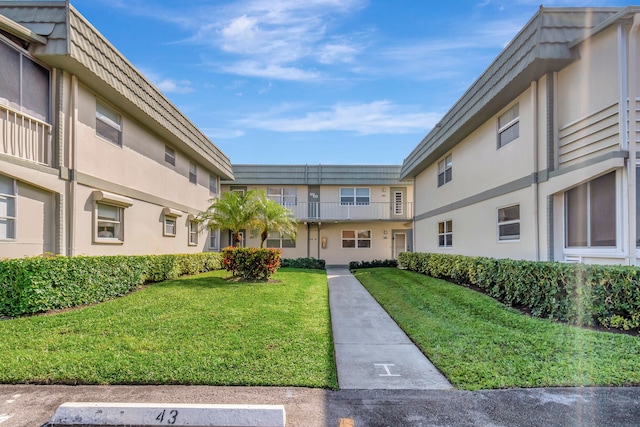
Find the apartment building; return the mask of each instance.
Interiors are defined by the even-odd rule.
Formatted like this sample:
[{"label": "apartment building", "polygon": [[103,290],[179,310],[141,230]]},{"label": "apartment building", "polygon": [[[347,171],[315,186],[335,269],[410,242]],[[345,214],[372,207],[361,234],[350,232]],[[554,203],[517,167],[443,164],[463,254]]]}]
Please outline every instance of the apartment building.
[{"label": "apartment building", "polygon": [[640,8],[541,8],[404,161],[400,179],[412,179],[415,196],[414,244],[417,251],[525,259],[616,264],[636,264],[638,257],[638,109],[639,68],[638,35]]},{"label": "apartment building", "polygon": [[229,159],[75,9],[65,1],[31,2],[0,2],[0,258],[38,255],[46,252],[67,255],[138,254],[199,252],[208,249],[209,240],[199,232],[195,216],[208,206],[208,200],[219,193],[220,179],[234,179]]},{"label": "apartment building", "polygon": [[[270,235],[266,242],[267,247],[281,248],[285,258],[311,257],[323,259],[329,264],[346,264],[353,261],[396,258],[398,253],[412,249],[411,219],[413,214],[411,201],[413,197],[411,182],[399,180],[401,166],[353,165],[241,165],[233,164],[233,180],[222,180],[222,191],[264,190],[269,198],[289,208],[298,222],[297,240],[293,241],[288,236]],[[243,244],[247,246],[260,246],[260,236],[247,229],[243,234]],[[220,241],[221,246],[230,246],[231,239],[228,231],[221,231],[218,241],[214,234],[211,239],[213,245]]]}]

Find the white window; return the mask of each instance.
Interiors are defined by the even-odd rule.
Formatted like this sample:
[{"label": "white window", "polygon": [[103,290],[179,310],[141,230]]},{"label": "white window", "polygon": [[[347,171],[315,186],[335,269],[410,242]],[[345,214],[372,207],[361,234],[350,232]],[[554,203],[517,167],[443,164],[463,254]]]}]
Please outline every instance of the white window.
[{"label": "white window", "polygon": [[0,239],[16,239],[16,183],[13,179],[0,175]]},{"label": "white window", "polygon": [[266,242],[266,246],[270,248],[295,248],[295,242],[287,236],[283,236],[277,232],[273,232],[268,235]]},{"label": "white window", "polygon": [[197,183],[197,167],[195,163],[194,162],[190,162],[189,169],[189,182],[195,184]]},{"label": "white window", "polygon": [[116,145],[121,146],[122,144],[121,138],[122,134],[121,117],[119,114],[109,107],[99,101],[96,101],[96,134],[102,138]]},{"label": "white window", "polygon": [[173,166],[175,166],[176,162],[176,158],[175,151],[174,149],[166,145],[165,146],[165,162]]},{"label": "white window", "polygon": [[189,245],[193,246],[198,244],[199,225],[198,221],[192,220],[190,220],[188,224],[188,232],[189,236],[188,239]]},{"label": "white window", "polygon": [[96,235],[96,241],[103,242],[122,242],[124,239],[124,210],[122,207],[101,202],[96,202],[96,214],[97,218]]},{"label": "white window", "polygon": [[163,235],[168,236],[175,236],[176,232],[176,224],[177,222],[176,217],[170,216],[165,216],[164,221],[164,230]]},{"label": "white window", "polygon": [[282,205],[287,206],[293,206],[297,205],[297,188],[283,188],[267,187],[267,194],[268,198]]},{"label": "white window", "polygon": [[342,248],[371,248],[371,230],[342,230]]},{"label": "white window", "polygon": [[513,141],[519,137],[519,104],[516,104],[498,118],[498,149]]},{"label": "white window", "polygon": [[217,195],[218,193],[218,177],[212,174],[209,174],[209,191],[211,196]]},{"label": "white window", "polygon": [[498,209],[498,241],[514,241],[520,239],[520,210],[519,205],[514,205]]},{"label": "white window", "polygon": [[354,187],[356,188],[340,188],[340,201],[341,205],[353,205],[366,206],[370,204],[370,188]]},{"label": "white window", "polygon": [[208,249],[212,251],[215,251],[219,250],[219,230],[211,230],[209,231],[208,242]]},{"label": "white window", "polygon": [[438,187],[439,187],[452,180],[452,155],[450,154],[438,163]]},{"label": "white window", "polygon": [[394,215],[398,215],[399,216],[404,215],[404,209],[403,192],[401,191],[395,191],[393,196],[394,198]]},{"label": "white window", "polygon": [[438,246],[446,248],[448,247],[452,247],[452,234],[453,236],[452,227],[452,220],[446,220],[448,221],[438,222]]},{"label": "white window", "polygon": [[617,247],[616,228],[616,185],[615,172],[611,172],[565,192],[565,213],[566,247]]}]

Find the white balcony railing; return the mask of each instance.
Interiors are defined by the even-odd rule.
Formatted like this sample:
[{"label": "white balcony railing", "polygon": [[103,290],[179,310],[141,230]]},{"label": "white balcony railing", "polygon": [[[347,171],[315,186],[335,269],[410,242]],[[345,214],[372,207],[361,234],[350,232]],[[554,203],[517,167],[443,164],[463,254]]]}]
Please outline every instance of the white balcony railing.
[{"label": "white balcony railing", "polygon": [[0,103],[0,153],[15,157],[32,162],[51,166],[51,125],[47,123],[24,114],[4,104]]},{"label": "white balcony railing", "polygon": [[296,219],[301,220],[323,221],[352,220],[406,220],[412,218],[412,203],[406,203],[399,204],[384,202],[373,202],[368,204],[358,205],[344,205],[338,202],[299,202],[296,204],[285,204],[283,205],[292,211]]}]

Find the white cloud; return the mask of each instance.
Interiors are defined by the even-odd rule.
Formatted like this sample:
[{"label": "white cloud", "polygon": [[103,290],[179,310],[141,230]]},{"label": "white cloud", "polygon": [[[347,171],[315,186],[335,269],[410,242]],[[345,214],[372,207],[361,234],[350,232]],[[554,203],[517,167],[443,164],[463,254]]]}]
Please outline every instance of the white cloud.
[{"label": "white cloud", "polygon": [[277,111],[254,115],[238,121],[238,124],[248,127],[279,132],[300,132],[343,131],[354,132],[361,135],[384,134],[400,134],[416,132],[424,132],[434,126],[442,115],[438,113],[416,111],[414,106],[400,106],[385,100],[361,104],[349,104],[343,103],[337,104],[326,110],[308,112],[302,116],[289,116],[299,109],[299,106],[279,107]]},{"label": "white cloud", "polygon": [[218,139],[232,139],[241,137],[245,135],[244,131],[237,129],[215,128],[204,128],[200,130],[202,130],[208,138],[215,142]]},{"label": "white cloud", "polygon": [[163,79],[154,83],[162,92],[169,93],[189,93],[194,91],[189,80],[181,80],[177,81],[172,79]]},{"label": "white cloud", "polygon": [[240,61],[222,67],[223,70],[230,73],[250,77],[258,77],[272,79],[296,81],[309,80],[313,80],[319,78],[320,74],[314,71],[307,71],[293,67],[288,67],[276,64],[265,64],[255,61]]}]

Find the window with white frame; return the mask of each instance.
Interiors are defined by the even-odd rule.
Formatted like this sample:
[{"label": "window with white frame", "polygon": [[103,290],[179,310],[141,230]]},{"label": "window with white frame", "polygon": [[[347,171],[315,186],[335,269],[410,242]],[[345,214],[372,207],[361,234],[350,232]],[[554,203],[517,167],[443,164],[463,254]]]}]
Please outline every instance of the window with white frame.
[{"label": "window with white frame", "polygon": [[519,104],[516,104],[498,118],[498,149],[513,141],[519,137]]},{"label": "window with white frame", "polygon": [[404,196],[402,191],[394,191],[393,198],[394,196],[394,215],[404,215]]},{"label": "window with white frame", "polygon": [[371,230],[342,230],[342,248],[371,248]]},{"label": "window with white frame", "polygon": [[175,166],[176,162],[176,154],[174,149],[166,145],[165,146],[165,162],[173,166]]},{"label": "window with white frame", "polygon": [[506,206],[508,207],[499,208],[497,214],[498,218],[497,222],[498,230],[498,241],[515,241],[520,239],[520,209],[519,205]]},{"label": "window with white frame", "polygon": [[438,163],[438,187],[439,187],[452,180],[452,154],[449,154],[443,159]]},{"label": "window with white frame", "polygon": [[352,188],[340,188],[340,201],[341,205],[351,205],[366,206],[370,204],[370,188],[358,187],[354,187]]},{"label": "window with white frame", "polygon": [[172,237],[176,235],[176,232],[177,218],[172,216],[166,216],[165,214],[164,223],[164,230],[163,235],[166,236],[172,236]]},{"label": "window with white frame", "polygon": [[189,245],[193,246],[198,244],[199,224],[199,222],[195,220],[189,220],[188,225],[188,241]]},{"label": "window with white frame", "polygon": [[123,207],[102,202],[96,202],[96,216],[97,220],[96,225],[96,241],[103,241],[107,242],[111,241],[116,242],[122,242],[124,239],[124,211]]},{"label": "window with white frame", "polygon": [[189,182],[195,184],[197,183],[197,166],[194,162],[190,162],[189,167]]},{"label": "window with white frame", "polygon": [[218,193],[218,177],[212,174],[209,174],[209,192],[211,196],[217,195]]},{"label": "window with white frame", "polygon": [[50,100],[50,71],[27,56],[27,54],[0,40],[0,64],[2,64],[2,74],[0,78],[0,100],[4,100],[11,107],[45,122],[49,122]]},{"label": "window with white frame", "polygon": [[209,231],[208,240],[208,249],[212,251],[216,251],[219,250],[219,230],[211,230]]},{"label": "window with white frame", "polygon": [[6,176],[0,175],[0,239],[16,239],[16,181]]},{"label": "window with white frame", "polygon": [[452,247],[452,238],[453,234],[452,227],[452,220],[443,221],[438,223],[438,246],[443,248]]},{"label": "window with white frame", "polygon": [[121,116],[114,110],[98,100],[96,100],[96,134],[102,138],[118,146],[122,146],[122,129]]},{"label": "window with white frame", "polygon": [[267,187],[267,194],[268,198],[274,201],[279,204],[286,206],[293,206],[297,205],[297,188],[287,188]]},{"label": "window with white frame", "polygon": [[616,184],[615,171],[607,174],[573,188],[565,192],[565,213],[566,247],[617,247],[616,216]]},{"label": "window with white frame", "polygon": [[266,246],[270,248],[295,248],[295,241],[290,238],[290,237],[282,235],[277,232],[269,233],[266,242]]}]

